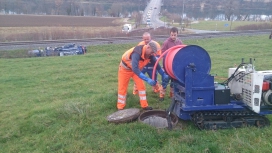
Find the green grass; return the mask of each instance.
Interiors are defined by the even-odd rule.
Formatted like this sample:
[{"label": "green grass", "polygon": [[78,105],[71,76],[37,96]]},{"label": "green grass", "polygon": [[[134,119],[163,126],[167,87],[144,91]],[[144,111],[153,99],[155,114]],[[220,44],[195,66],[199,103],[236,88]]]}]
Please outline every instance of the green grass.
[{"label": "green grass", "polygon": [[16,58],[20,57],[21,58],[26,58],[31,56],[28,55],[28,51],[27,50],[19,49],[17,50],[2,51],[0,51],[0,58]]},{"label": "green grass", "polygon": [[[106,117],[116,111],[117,89],[117,75],[118,67],[122,54],[135,44],[121,45],[90,46],[86,55],[79,56],[24,58],[0,58],[0,152],[116,152],[157,152],[166,153],[183,152],[187,153],[204,152],[231,152],[260,153],[271,152],[272,127],[260,129],[254,127],[213,131],[200,131],[189,121],[180,121],[172,132],[165,129],[159,129],[137,122],[116,125],[107,122]],[[256,70],[263,70],[271,69],[272,61],[271,42],[266,34],[262,36],[252,36],[194,40],[185,40],[185,44],[197,44],[208,51],[212,61],[212,68],[211,73],[223,77],[227,77],[228,68],[240,63],[242,57],[247,60],[251,57],[256,59]],[[167,98],[164,102],[158,102],[158,95],[152,93],[151,87],[146,84],[149,105],[157,109],[166,109],[169,105],[171,99]],[[129,87],[126,108],[140,108],[138,97],[132,96],[132,80]],[[271,114],[267,116],[272,120]]]},{"label": "green grass", "polygon": [[221,31],[229,31],[233,30],[238,27],[240,26],[251,25],[259,25],[264,24],[263,22],[245,21],[213,21],[199,21],[199,23],[195,23],[191,24],[188,28],[203,30]]}]

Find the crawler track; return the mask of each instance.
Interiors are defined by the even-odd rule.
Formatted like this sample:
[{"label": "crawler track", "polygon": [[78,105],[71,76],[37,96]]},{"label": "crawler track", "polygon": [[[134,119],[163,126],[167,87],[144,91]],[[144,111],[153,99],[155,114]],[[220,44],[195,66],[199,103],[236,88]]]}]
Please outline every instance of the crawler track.
[{"label": "crawler track", "polygon": [[193,114],[192,114],[191,118],[195,125],[201,130],[213,130],[222,129],[235,128],[239,128],[249,126],[263,127],[268,126],[270,125],[270,121],[265,117],[255,113],[256,112],[248,111],[205,111],[201,112],[197,112]]}]

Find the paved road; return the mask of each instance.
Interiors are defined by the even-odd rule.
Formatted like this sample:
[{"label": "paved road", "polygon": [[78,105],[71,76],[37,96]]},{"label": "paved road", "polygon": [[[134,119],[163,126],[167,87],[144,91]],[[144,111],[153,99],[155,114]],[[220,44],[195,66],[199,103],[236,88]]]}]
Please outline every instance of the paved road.
[{"label": "paved road", "polygon": [[[159,19],[161,10],[162,1],[160,0],[150,0],[150,3],[147,4],[147,6],[144,11],[143,16],[143,24],[147,24],[147,21],[150,17],[150,22],[151,24],[147,27],[151,27],[155,28],[163,26],[165,27],[166,25],[167,24],[163,21],[162,21]],[[220,32],[218,31],[209,31],[205,30],[189,29],[185,29],[191,31],[195,33],[207,33]]]},{"label": "paved road", "polygon": [[152,27],[156,28],[161,26],[165,26],[165,23],[163,21],[159,20],[160,13],[161,9],[161,0],[151,0],[149,4],[148,2],[147,8],[146,6],[144,13],[143,14],[143,24],[147,24],[148,18],[150,18],[150,23],[152,23],[148,26],[151,27]]},{"label": "paved road", "polygon": [[185,30],[190,31],[191,31],[198,34],[205,33],[217,33],[221,31],[213,31],[203,30],[193,29],[189,29],[185,28]]}]

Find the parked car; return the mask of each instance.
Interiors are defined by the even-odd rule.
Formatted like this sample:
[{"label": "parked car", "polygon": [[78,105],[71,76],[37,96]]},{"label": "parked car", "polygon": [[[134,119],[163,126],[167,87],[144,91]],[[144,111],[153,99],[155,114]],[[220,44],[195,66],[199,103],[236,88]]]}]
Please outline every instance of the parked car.
[{"label": "parked car", "polygon": [[47,47],[46,46],[45,51],[46,56],[58,56],[59,52],[57,52],[58,48],[57,50],[58,47],[52,48],[54,47]]},{"label": "parked car", "polygon": [[44,56],[44,51],[41,49],[37,49],[35,50],[30,50],[28,51],[28,55],[32,57],[39,57]]},{"label": "parked car", "polygon": [[87,52],[87,48],[85,46],[73,44],[66,44],[66,45],[59,47],[54,47],[56,48],[51,47],[47,47],[45,48],[46,56],[59,56],[76,55],[85,54]]}]

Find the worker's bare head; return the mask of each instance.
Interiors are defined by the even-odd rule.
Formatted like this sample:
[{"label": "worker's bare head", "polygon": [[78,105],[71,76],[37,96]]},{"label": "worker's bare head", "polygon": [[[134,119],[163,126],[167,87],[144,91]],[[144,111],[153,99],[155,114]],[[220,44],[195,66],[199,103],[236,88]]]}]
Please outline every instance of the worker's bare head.
[{"label": "worker's bare head", "polygon": [[148,55],[149,56],[156,53],[158,49],[157,46],[157,45],[155,41],[151,41],[147,44],[146,55]]},{"label": "worker's bare head", "polygon": [[170,30],[170,37],[174,42],[177,38],[178,34],[178,29],[176,27],[172,27]]},{"label": "worker's bare head", "polygon": [[146,46],[151,40],[151,36],[149,32],[145,32],[142,37],[144,42],[145,42]]}]

